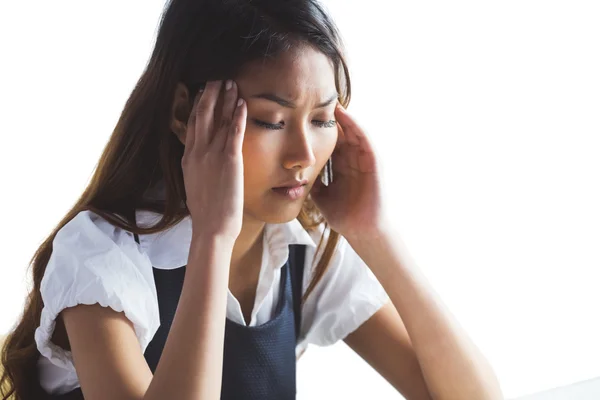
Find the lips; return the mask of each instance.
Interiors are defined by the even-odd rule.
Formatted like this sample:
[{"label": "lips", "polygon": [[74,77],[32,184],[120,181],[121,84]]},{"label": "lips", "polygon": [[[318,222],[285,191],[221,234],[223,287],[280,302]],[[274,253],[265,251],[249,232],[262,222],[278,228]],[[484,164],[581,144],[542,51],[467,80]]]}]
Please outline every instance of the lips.
[{"label": "lips", "polygon": [[288,188],[290,187],[277,188],[273,188],[272,190],[273,192],[283,196],[285,198],[292,200],[294,200],[302,198],[304,194],[306,185],[299,185],[299,186]]},{"label": "lips", "polygon": [[300,187],[305,186],[308,182],[309,181],[305,179],[303,180],[293,180],[285,182],[282,184],[273,188],[274,189],[296,189]]}]

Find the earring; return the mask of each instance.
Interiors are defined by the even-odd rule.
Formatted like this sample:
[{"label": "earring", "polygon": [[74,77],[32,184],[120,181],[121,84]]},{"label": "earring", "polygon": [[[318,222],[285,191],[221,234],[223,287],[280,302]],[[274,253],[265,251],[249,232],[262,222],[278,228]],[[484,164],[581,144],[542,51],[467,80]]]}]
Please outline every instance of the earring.
[{"label": "earring", "polygon": [[321,182],[326,186],[327,186],[333,182],[332,158],[330,157],[321,173]]}]

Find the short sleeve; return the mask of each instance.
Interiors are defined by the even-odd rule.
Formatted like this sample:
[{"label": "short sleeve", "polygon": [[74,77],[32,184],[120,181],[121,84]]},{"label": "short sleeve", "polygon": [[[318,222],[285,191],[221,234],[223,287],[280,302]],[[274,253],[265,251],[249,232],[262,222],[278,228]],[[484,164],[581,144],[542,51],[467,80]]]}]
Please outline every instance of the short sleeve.
[{"label": "short sleeve", "polygon": [[[344,338],[359,327],[390,300],[385,290],[369,268],[344,238],[340,236],[340,240],[331,260],[328,269],[313,291],[308,297],[302,311],[303,341],[307,344],[313,344],[321,346],[331,345]],[[305,276],[304,286],[308,286],[310,278]]]},{"label": "short sleeve", "polygon": [[141,252],[131,233],[114,226],[91,211],[82,211],[58,231],[53,241],[53,249],[41,282],[40,290],[44,306],[42,310],[40,324],[35,333],[35,340],[39,352],[56,366],[74,372],[74,367],[71,353],[52,343],[51,338],[54,331],[56,317],[63,309],[81,304],[99,304],[104,307],[109,307],[118,312],[123,312],[132,323],[143,352],[159,326],[158,306],[151,265],[147,256]]}]

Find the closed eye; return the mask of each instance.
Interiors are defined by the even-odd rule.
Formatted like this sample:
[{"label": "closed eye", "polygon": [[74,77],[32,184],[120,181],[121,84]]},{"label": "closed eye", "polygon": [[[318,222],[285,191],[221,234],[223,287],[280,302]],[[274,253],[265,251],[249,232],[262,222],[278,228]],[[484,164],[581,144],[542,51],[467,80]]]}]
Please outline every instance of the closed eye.
[{"label": "closed eye", "polygon": [[[273,130],[280,130],[284,128],[285,124],[283,121],[277,124],[273,124],[262,121],[257,119],[253,119],[254,123],[258,126],[268,129]],[[321,128],[330,128],[336,126],[336,121],[334,120],[327,121],[313,120],[312,123]]]},{"label": "closed eye", "polygon": [[336,120],[324,121],[313,120],[312,122],[316,125],[323,128],[328,128],[335,127],[336,125]]}]

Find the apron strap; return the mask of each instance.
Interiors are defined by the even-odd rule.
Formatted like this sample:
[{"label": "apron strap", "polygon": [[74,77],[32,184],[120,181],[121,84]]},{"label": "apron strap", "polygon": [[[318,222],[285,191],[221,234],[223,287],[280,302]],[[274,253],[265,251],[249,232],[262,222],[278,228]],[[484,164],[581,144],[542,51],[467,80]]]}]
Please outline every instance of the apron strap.
[{"label": "apron strap", "polygon": [[292,284],[293,307],[294,311],[295,321],[296,339],[299,339],[300,332],[301,316],[302,294],[304,266],[305,259],[306,245],[290,245],[290,268]]}]

